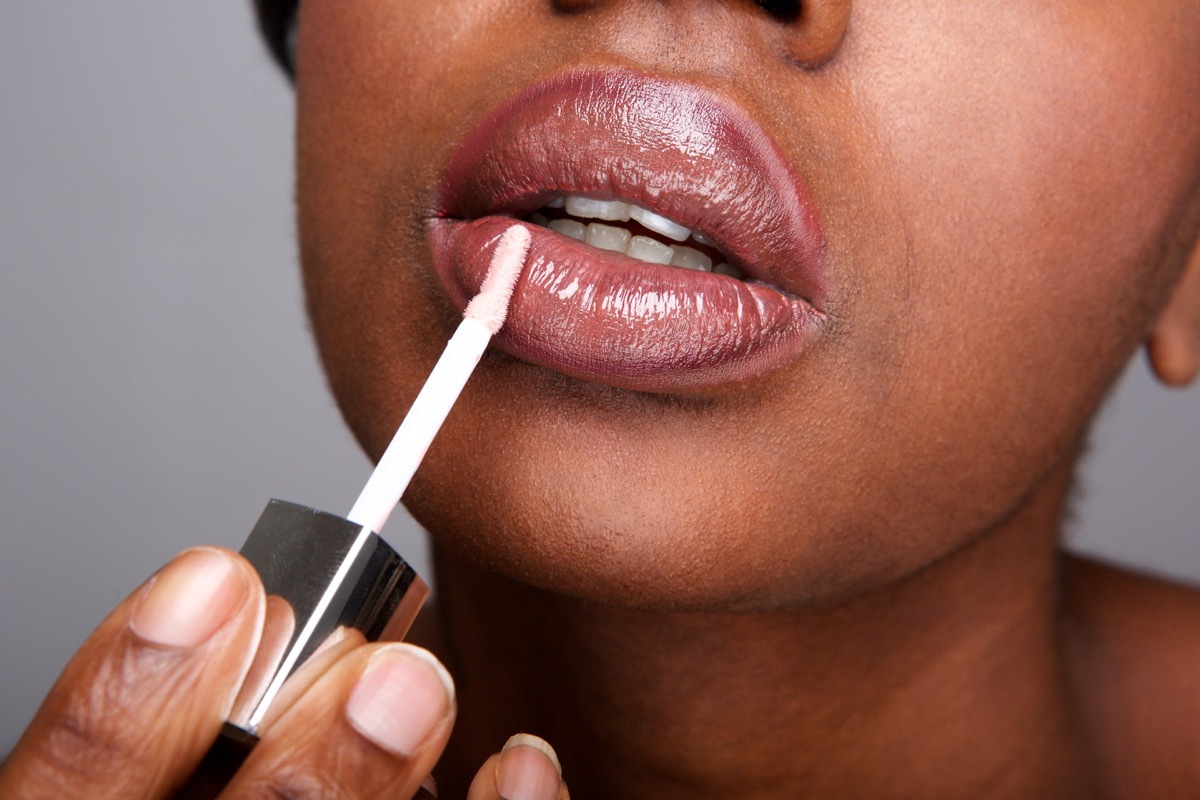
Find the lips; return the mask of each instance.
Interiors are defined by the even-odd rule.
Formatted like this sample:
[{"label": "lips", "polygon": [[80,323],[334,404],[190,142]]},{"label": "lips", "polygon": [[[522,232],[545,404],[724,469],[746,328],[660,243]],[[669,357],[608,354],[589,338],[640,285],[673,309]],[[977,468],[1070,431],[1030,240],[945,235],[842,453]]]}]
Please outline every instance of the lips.
[{"label": "lips", "polygon": [[796,362],[821,330],[826,287],[821,230],[803,184],[763,129],[729,98],[693,85],[613,68],[574,71],[529,87],[486,113],[454,152],[443,179],[428,232],[435,268],[452,300],[462,309],[480,288],[496,239],[518,219],[541,219],[539,211],[565,195],[628,203],[687,228],[745,278],[647,262],[618,251],[603,250],[531,222],[531,252],[497,344],[516,357],[578,378],[636,390],[666,392],[699,389],[749,381]]}]

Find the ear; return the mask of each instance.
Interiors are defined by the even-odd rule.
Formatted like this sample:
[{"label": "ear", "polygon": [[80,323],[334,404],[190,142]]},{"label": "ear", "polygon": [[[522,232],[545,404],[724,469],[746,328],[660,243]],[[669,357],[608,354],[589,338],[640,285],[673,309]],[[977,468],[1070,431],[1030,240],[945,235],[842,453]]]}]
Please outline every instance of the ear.
[{"label": "ear", "polygon": [[1169,386],[1184,387],[1192,383],[1200,372],[1200,242],[1193,249],[1182,277],[1161,314],[1146,344],[1150,364],[1161,382]]}]

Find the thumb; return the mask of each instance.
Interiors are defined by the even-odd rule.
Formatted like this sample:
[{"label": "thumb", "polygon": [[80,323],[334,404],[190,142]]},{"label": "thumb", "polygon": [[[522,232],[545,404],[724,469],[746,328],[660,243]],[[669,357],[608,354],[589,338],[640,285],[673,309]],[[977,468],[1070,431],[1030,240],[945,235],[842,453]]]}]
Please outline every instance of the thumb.
[{"label": "thumb", "polygon": [[0,773],[0,797],[43,798],[98,798],[163,797],[190,774],[218,733],[255,651],[264,608],[263,591],[254,570],[238,555],[212,548],[199,548],[182,553],[124,601],[89,638],[67,666]]}]

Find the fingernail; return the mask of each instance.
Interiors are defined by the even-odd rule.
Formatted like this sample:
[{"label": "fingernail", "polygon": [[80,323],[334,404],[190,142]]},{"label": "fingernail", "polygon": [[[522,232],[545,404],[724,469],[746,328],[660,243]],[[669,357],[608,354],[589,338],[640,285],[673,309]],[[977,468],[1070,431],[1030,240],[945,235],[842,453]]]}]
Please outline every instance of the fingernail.
[{"label": "fingernail", "polygon": [[382,748],[403,756],[412,756],[422,744],[449,715],[453,707],[454,690],[451,678],[439,662],[425,650],[410,645],[396,644],[376,652],[351,694],[346,707],[347,718],[359,732]]},{"label": "fingernail", "polygon": [[181,554],[160,571],[134,608],[129,623],[133,631],[143,639],[164,646],[186,648],[194,647],[205,641],[224,625],[243,602],[248,590],[248,581],[240,568],[226,555],[215,549],[199,548]]},{"label": "fingernail", "polygon": [[497,791],[503,800],[557,800],[562,777],[559,760],[553,748],[544,740],[528,734],[519,734],[510,738],[502,750],[497,767]]}]

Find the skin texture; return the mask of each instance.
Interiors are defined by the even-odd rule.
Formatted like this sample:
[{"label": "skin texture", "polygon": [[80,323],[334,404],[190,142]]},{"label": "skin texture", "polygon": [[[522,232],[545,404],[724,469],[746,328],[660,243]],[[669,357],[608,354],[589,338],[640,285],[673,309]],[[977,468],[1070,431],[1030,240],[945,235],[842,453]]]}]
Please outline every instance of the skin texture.
[{"label": "skin texture", "polygon": [[[424,233],[435,187],[456,143],[497,100],[571,66],[618,65],[720,91],[747,110],[778,143],[810,187],[828,240],[830,325],[799,362],[751,383],[658,396],[579,382],[501,355],[484,360],[405,498],[436,543],[442,596],[434,636],[463,684],[463,721],[448,757],[444,786],[498,731],[515,726],[548,734],[588,796],[966,796],[975,797],[1166,796],[1197,777],[1183,766],[1116,775],[1137,726],[1115,725],[1124,697],[1093,671],[1113,652],[1144,652],[1105,615],[1103,597],[1166,593],[1165,608],[1195,626],[1195,599],[1185,592],[1102,578],[1057,553],[1074,461],[1092,416],[1121,367],[1146,340],[1165,380],[1184,384],[1194,371],[1200,130],[1200,8],[1193,4],[812,2],[792,21],[736,2],[460,2],[437,4],[312,0],[302,5],[297,53],[299,218],[304,272],[316,339],[345,416],[369,454],[381,453],[455,319],[432,272]],[[1149,761],[1196,740],[1178,727],[1150,737]]]},{"label": "skin texture", "polygon": [[[439,351],[454,320],[430,268],[424,234],[435,187],[456,141],[497,99],[570,66],[615,63],[694,82],[733,97],[768,130],[807,180],[826,231],[831,276],[825,335],[799,363],[752,384],[663,397],[616,391],[501,358],[483,364],[407,495],[412,512],[451,551],[537,585],[608,602],[711,609],[784,607],[851,595],[913,573],[1004,521],[1074,455],[1104,391],[1147,334],[1195,236],[1200,125],[1193,125],[1200,72],[1186,35],[1195,6],[1165,3],[1140,12],[1030,3],[964,11],[956,4],[865,3],[842,7],[846,34],[816,69],[801,69],[787,53],[805,42],[803,24],[781,24],[747,3],[598,3],[562,16],[538,3],[363,4],[353,12],[319,1],[302,8],[298,56],[300,235],[314,329],[334,391],[367,452],[378,456]],[[479,502],[454,502],[469,485]],[[1112,165],[1136,165],[1137,181]]]}]

